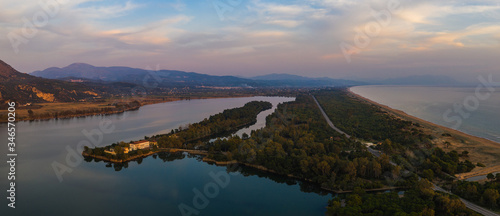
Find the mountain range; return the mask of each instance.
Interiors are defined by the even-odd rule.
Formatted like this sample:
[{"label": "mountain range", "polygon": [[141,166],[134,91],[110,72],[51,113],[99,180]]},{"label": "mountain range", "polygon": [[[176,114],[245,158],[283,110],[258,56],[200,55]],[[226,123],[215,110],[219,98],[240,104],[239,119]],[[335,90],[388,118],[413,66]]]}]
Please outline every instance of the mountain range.
[{"label": "mountain range", "polygon": [[222,87],[321,87],[344,86],[361,85],[366,83],[355,81],[326,78],[311,78],[294,75],[284,74],[272,74],[265,76],[246,78],[231,76],[216,76],[191,72],[187,72],[175,70],[160,70],[156,71],[125,67],[96,67],[88,64],[80,63],[76,63],[62,68],[53,67],[40,71],[31,72],[32,75],[51,79],[59,79],[78,78],[111,82],[122,82],[133,83],[139,85],[144,85],[153,84],[158,87],[163,87],[167,88],[176,87],[183,87],[187,86],[194,87],[213,86]]},{"label": "mountain range", "polygon": [[162,89],[191,87],[197,88],[210,87],[332,87],[376,84],[381,85],[460,85],[457,81],[445,76],[425,75],[404,77],[373,81],[356,81],[345,79],[334,79],[325,77],[319,78],[313,78],[288,74],[271,74],[246,78],[231,76],[218,76],[174,70],[160,70],[156,71],[126,67],[98,67],[82,63],[75,63],[63,68],[53,67],[27,74],[19,72],[4,62],[0,60],[0,101],[2,105],[4,101],[14,100],[22,103],[35,102],[54,102],[85,101],[102,97],[128,94],[137,87],[153,87],[148,90],[162,92]]},{"label": "mountain range", "polygon": [[97,81],[116,82],[123,82],[141,85],[153,85],[156,87],[164,87],[169,88],[173,87],[198,86],[227,86],[231,87],[240,86],[261,86],[260,84],[252,80],[239,78],[232,76],[214,76],[198,73],[173,70],[160,70],[156,71],[125,67],[96,67],[88,64],[80,63],[75,63],[66,67],[60,68],[54,67],[46,69],[42,71],[36,71],[30,74],[35,76],[52,79],[80,78]]}]

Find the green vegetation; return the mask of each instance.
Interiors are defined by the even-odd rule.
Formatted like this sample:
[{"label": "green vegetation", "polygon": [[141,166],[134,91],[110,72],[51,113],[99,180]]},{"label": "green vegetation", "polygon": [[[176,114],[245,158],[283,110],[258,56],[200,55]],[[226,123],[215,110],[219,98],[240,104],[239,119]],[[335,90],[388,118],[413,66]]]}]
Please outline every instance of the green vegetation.
[{"label": "green vegetation", "polygon": [[484,183],[473,182],[463,181],[458,181],[453,183],[451,189],[452,192],[466,199],[474,202],[485,207],[488,207],[496,210],[500,210],[500,173],[495,175],[490,173],[488,176],[488,181]]},{"label": "green vegetation", "polygon": [[415,176],[412,184],[412,188],[404,192],[404,195],[401,197],[395,192],[372,194],[367,194],[361,189],[357,189],[351,194],[347,196],[344,202],[346,206],[342,206],[342,200],[338,197],[330,201],[328,209],[328,215],[341,216],[376,215],[404,215],[417,216],[421,215],[428,216],[441,215],[445,216],[466,215],[480,215],[466,208],[464,204],[455,196],[433,191],[431,182],[424,180],[417,181]]},{"label": "green vegetation", "polygon": [[393,161],[409,170],[415,171],[420,175],[434,178],[434,175],[442,179],[450,179],[450,175],[471,171],[475,166],[472,162],[459,158],[467,156],[468,152],[461,155],[454,151],[446,153],[440,148],[433,148],[432,141],[433,137],[424,133],[420,125],[394,117],[383,111],[378,107],[367,103],[349,95],[345,89],[334,89],[332,90],[324,90],[315,92],[314,94],[334,124],[339,128],[347,133],[362,139],[376,143],[380,143],[376,148],[389,155]]},{"label": "green vegetation", "polygon": [[411,122],[399,119],[389,115],[376,106],[366,103],[348,95],[345,89],[328,90],[318,91],[313,93],[316,97],[327,114],[335,125],[337,127],[348,134],[364,140],[378,142],[388,140],[383,147],[384,152],[391,154],[398,153],[405,148],[412,147],[419,147],[418,145],[422,143],[428,143],[432,138],[422,132],[422,130]]},{"label": "green vegetation", "polygon": [[325,189],[336,190],[351,190],[357,187],[368,189],[380,188],[387,184],[393,184],[398,176],[400,169],[391,165],[387,156],[377,158],[367,151],[365,146],[353,139],[349,139],[333,130],[327,125],[313,99],[308,95],[299,95],[294,102],[280,104],[275,112],[267,118],[267,124],[265,128],[255,131],[246,139],[235,136],[228,139],[219,139],[212,143],[205,144],[204,148],[209,150],[209,157],[216,160],[236,160],[242,163],[261,166],[280,174],[290,175],[316,183]]}]

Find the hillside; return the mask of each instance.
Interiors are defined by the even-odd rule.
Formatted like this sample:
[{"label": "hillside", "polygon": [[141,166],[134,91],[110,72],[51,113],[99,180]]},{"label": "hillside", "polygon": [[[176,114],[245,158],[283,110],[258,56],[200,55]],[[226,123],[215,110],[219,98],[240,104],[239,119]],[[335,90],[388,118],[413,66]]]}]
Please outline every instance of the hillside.
[{"label": "hillside", "polygon": [[0,60],[0,104],[4,104],[7,101],[17,101],[18,103],[47,102],[67,102],[92,99],[103,95],[102,91],[98,89],[89,87],[79,83],[74,83],[62,81],[46,79],[33,76],[19,72],[6,63]]}]

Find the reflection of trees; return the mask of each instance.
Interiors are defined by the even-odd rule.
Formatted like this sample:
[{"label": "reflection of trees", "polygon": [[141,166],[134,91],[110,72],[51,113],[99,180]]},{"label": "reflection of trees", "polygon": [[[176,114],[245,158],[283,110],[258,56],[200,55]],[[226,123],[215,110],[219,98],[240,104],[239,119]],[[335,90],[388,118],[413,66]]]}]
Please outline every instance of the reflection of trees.
[{"label": "reflection of trees", "polygon": [[[155,159],[159,158],[164,162],[169,162],[186,158],[186,155],[187,155],[188,158],[197,158],[199,162],[202,158],[197,155],[195,155],[185,154],[182,152],[169,153],[165,152],[159,152],[161,153],[154,154],[152,155],[153,159]],[[109,168],[113,167],[115,171],[120,171],[124,168],[128,168],[129,163],[133,161],[140,165],[141,164],[142,164],[144,158],[141,157],[134,160],[121,163],[119,163],[105,162],[105,167]],[[97,158],[89,157],[84,157],[84,161],[86,162],[90,162],[94,161],[98,163],[104,160],[102,160]]]},{"label": "reflection of trees", "polygon": [[117,171],[123,170],[121,169],[124,167],[124,163],[114,163],[114,170]]},{"label": "reflection of trees", "polygon": [[164,152],[160,152],[162,153],[158,153],[158,157],[164,162],[169,162],[177,160],[180,160],[185,158],[185,156],[182,152],[170,153]]},{"label": "reflection of trees", "polygon": [[143,158],[141,157],[133,161],[136,161],[139,165],[143,162]]},{"label": "reflection of trees", "polygon": [[[271,173],[262,171],[254,168],[249,167],[241,166],[241,168],[236,170],[240,172],[244,177],[253,176],[257,176],[260,178],[264,178],[269,179],[277,183],[286,184],[290,186],[299,184],[301,192],[311,193],[315,193],[324,196],[330,193],[320,188],[321,187],[317,184],[302,181],[281,175]],[[235,172],[235,170],[228,167],[227,172]]]}]

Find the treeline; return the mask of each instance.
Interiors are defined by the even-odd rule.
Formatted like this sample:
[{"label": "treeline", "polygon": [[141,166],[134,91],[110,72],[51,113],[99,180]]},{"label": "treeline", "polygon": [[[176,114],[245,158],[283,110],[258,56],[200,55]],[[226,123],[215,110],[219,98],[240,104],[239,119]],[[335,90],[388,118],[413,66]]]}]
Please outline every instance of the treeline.
[{"label": "treeline", "polygon": [[356,188],[352,194],[347,195],[346,199],[343,201],[338,197],[331,200],[327,211],[327,215],[338,216],[379,215],[415,215],[432,216],[436,215],[449,216],[454,216],[459,215],[463,216],[474,215],[480,215],[465,207],[464,203],[460,201],[458,197],[438,192],[432,190],[432,183],[424,179],[420,180],[415,176],[412,181],[412,188],[404,192],[402,196],[395,192],[372,194],[368,194],[360,188]]},{"label": "treeline", "polygon": [[436,147],[433,151],[431,155],[427,158],[421,166],[423,176],[432,181],[435,173],[442,179],[450,179],[445,173],[453,176],[454,174],[468,172],[472,171],[476,167],[469,160],[465,160],[461,161],[459,157],[464,157],[463,153],[459,155],[457,151],[451,151],[447,153],[440,148]]},{"label": "treeline", "polygon": [[365,146],[353,139],[349,139],[333,130],[327,125],[313,99],[308,95],[299,95],[294,102],[280,104],[275,112],[267,118],[267,124],[265,128],[254,131],[249,135],[242,138],[235,136],[225,139],[219,139],[212,143],[207,143],[205,148],[208,148],[210,158],[221,161],[234,160],[244,163],[258,165],[284,175],[291,175],[314,182],[326,189],[337,190],[351,190],[357,187],[369,189],[382,187],[398,177],[400,169],[391,165],[388,156],[377,158],[368,152]]}]

